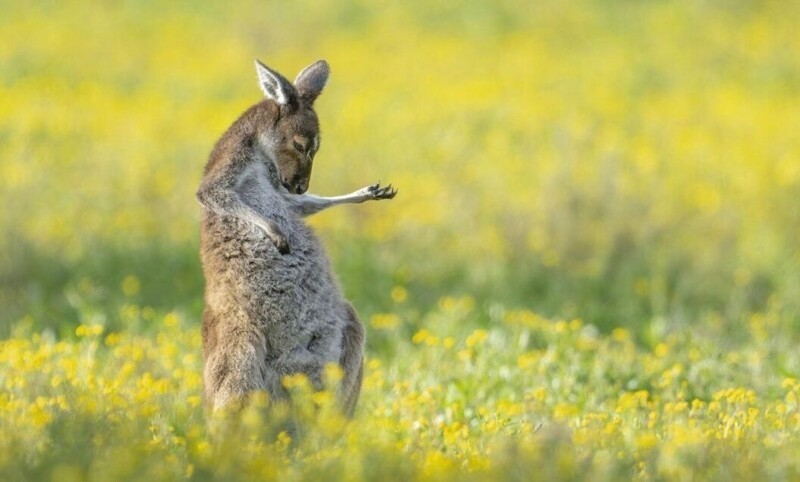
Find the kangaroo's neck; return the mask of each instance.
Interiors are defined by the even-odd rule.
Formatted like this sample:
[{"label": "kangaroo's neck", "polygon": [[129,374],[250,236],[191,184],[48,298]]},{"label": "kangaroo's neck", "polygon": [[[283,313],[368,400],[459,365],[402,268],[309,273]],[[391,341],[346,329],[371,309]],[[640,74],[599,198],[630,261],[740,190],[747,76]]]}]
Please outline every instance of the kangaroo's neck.
[{"label": "kangaroo's neck", "polygon": [[281,186],[279,172],[273,154],[260,147],[255,148],[254,156],[256,161],[263,164],[266,169],[266,176],[270,185],[277,190],[279,190]]}]

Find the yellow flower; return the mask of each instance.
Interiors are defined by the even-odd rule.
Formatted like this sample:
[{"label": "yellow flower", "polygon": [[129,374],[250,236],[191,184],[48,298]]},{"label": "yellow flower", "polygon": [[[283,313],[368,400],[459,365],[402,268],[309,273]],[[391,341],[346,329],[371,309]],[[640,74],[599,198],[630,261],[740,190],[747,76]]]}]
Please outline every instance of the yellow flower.
[{"label": "yellow flower", "polygon": [[578,407],[568,403],[558,403],[554,408],[553,415],[556,420],[563,420],[571,418],[575,416],[579,413]]},{"label": "yellow flower", "polygon": [[392,314],[379,314],[381,313],[371,316],[370,323],[374,328],[382,330],[390,330],[395,328],[400,325],[401,322],[399,316]]},{"label": "yellow flower", "polygon": [[517,359],[517,365],[520,369],[524,370],[529,368],[535,365],[539,359],[541,355],[537,352],[534,351],[521,354]]},{"label": "yellow flower", "polygon": [[135,295],[139,293],[141,287],[141,283],[137,277],[133,275],[128,275],[122,280],[121,284],[121,288],[124,295],[130,297]]},{"label": "yellow flower", "polygon": [[407,290],[401,286],[395,286],[391,291],[391,298],[394,302],[399,304],[404,302],[407,300],[408,294]]},{"label": "yellow flower", "polygon": [[465,343],[468,348],[472,348],[486,340],[488,336],[488,332],[482,329],[474,330],[470,336],[468,336]]},{"label": "yellow flower", "polygon": [[637,436],[635,442],[636,447],[638,450],[647,451],[652,449],[658,445],[659,441],[658,437],[652,433],[647,432]]}]

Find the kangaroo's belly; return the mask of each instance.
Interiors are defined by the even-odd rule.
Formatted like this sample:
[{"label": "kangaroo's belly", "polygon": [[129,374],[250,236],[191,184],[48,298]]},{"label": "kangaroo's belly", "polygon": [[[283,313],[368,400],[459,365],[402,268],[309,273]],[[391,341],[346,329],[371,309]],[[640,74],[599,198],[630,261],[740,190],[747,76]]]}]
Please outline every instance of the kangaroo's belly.
[{"label": "kangaroo's belly", "polygon": [[202,236],[202,254],[206,283],[206,309],[211,310],[222,321],[216,329],[254,329],[261,333],[266,344],[267,360],[283,373],[308,372],[310,365],[319,367],[326,363],[338,361],[341,355],[343,331],[348,316],[340,289],[333,276],[321,245],[312,231],[299,220],[289,218],[275,219],[276,223],[286,236],[290,247],[289,254],[280,254],[269,239],[258,229],[234,218],[205,219]]}]

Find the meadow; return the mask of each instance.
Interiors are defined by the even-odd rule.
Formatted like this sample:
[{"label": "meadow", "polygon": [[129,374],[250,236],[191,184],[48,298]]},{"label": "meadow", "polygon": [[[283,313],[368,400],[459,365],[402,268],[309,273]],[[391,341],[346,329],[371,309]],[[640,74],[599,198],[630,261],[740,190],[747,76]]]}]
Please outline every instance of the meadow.
[{"label": "meadow", "polygon": [[[798,480],[800,473],[800,170],[800,3],[764,1],[466,1],[437,4],[422,2],[240,2],[235,9],[218,2],[0,2],[0,412],[0,480]],[[251,62],[257,57],[289,76],[320,57],[332,64],[332,78],[316,104],[323,135],[309,190],[321,194],[340,194],[379,180],[401,190],[393,201],[332,209],[310,219],[368,330],[366,379],[355,419],[347,423],[335,414],[330,392],[310,393],[304,379],[285,379],[299,403],[270,409],[260,397],[238,417],[211,417],[203,410],[200,341],[203,280],[197,255],[199,208],[194,196],[209,151],[221,132],[260,96]]]}]

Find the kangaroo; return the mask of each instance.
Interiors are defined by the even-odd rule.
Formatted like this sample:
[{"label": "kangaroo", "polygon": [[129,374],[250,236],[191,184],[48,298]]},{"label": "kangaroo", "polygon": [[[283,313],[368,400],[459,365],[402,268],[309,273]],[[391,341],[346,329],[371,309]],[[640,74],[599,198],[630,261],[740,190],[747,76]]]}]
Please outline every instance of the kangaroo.
[{"label": "kangaroo", "polygon": [[329,65],[322,59],[301,70],[293,84],[277,72],[256,60],[258,79],[266,98],[246,110],[219,139],[210,155],[196,198],[203,208],[200,252],[206,284],[202,332],[205,396],[213,411],[227,405],[240,406],[252,391],[266,391],[273,400],[288,400],[288,394],[280,382],[285,375],[304,373],[317,389],[322,387],[323,367],[334,362],[344,370],[338,392],[341,407],[346,416],[352,416],[359,396],[363,373],[364,329],[352,305],[344,299],[321,244],[303,218],[335,205],[393,198],[397,190],[374,184],[345,195],[330,198],[307,194],[314,157],[320,147],[319,122],[312,105],[323,89],[329,76]]}]

